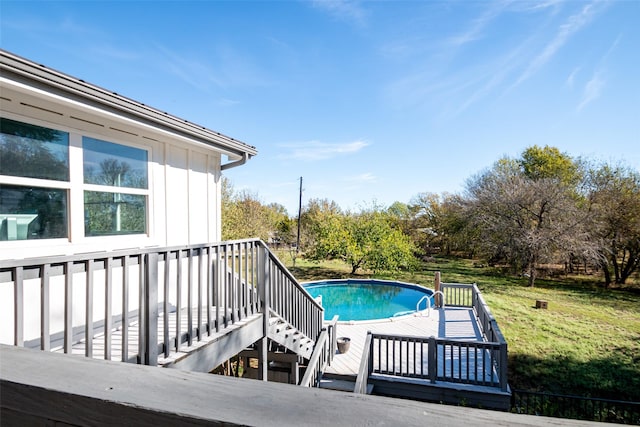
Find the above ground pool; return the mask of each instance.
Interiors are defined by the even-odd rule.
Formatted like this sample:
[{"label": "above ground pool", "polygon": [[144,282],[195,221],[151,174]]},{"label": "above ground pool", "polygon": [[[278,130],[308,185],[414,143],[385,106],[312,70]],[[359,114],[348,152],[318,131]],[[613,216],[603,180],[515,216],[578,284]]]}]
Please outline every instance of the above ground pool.
[{"label": "above ground pool", "polygon": [[[325,310],[325,320],[331,320],[335,314],[339,315],[339,321],[358,321],[384,319],[415,313],[417,303],[425,296],[429,297],[433,306],[432,291],[417,285],[399,282],[376,280],[350,280],[331,280],[305,283],[303,287],[315,298],[321,298],[321,303]],[[427,300],[420,303],[420,310],[427,308]]]}]

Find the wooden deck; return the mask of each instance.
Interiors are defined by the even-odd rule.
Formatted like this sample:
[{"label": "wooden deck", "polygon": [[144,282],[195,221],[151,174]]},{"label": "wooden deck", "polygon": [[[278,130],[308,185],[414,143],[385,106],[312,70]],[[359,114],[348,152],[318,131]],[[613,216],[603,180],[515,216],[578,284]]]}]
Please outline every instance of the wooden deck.
[{"label": "wooden deck", "polygon": [[473,341],[482,341],[483,339],[472,308],[456,308],[452,307],[439,310],[431,310],[430,315],[412,315],[389,319],[384,321],[339,323],[337,329],[337,337],[349,337],[351,341],[349,350],[344,354],[336,353],[332,362],[326,369],[325,373],[330,375],[351,376],[357,376],[364,348],[364,344],[368,330],[376,333],[444,338]]},{"label": "wooden deck", "polygon": [[3,425],[81,425],[108,426],[126,424],[144,425],[201,426],[236,425],[285,426],[302,425],[333,426],[340,425],[355,426],[394,425],[411,426],[444,425],[450,427],[466,427],[474,425],[525,426],[602,426],[602,423],[531,416],[463,407],[435,404],[377,396],[348,394],[317,389],[310,389],[283,384],[188,372],[75,357],[0,345],[0,416]]},{"label": "wooden deck", "polygon": [[[137,317],[129,316],[129,322],[126,327],[122,324],[120,315],[118,315],[118,323],[106,335],[103,321],[94,325],[93,336],[90,342],[89,350],[87,350],[87,342],[85,338],[75,340],[71,350],[71,354],[80,355],[87,355],[97,359],[126,361],[135,362],[138,352],[138,346],[140,331],[140,324]],[[166,359],[163,353],[159,354],[158,365],[172,362],[181,354],[210,341],[221,334],[213,331],[208,335],[206,329],[207,321],[207,314],[205,308],[199,313],[197,308],[192,308],[190,317],[187,308],[180,310],[179,320],[177,311],[173,307],[167,314],[167,338],[174,343],[169,350],[169,354]],[[216,320],[217,307],[213,306],[211,310],[211,323],[220,325],[221,332],[225,330],[225,319],[224,314],[219,312]],[[157,318],[157,337],[165,337],[165,320],[164,315],[161,311]],[[62,335],[58,333],[59,337],[51,341],[51,351],[60,353],[64,352],[63,346]],[[175,338],[178,334],[178,323],[180,327],[179,334],[184,338],[179,348],[181,350],[176,353]],[[27,347],[39,346],[39,340],[33,340]],[[186,342],[188,332],[191,332],[191,343]],[[200,314],[201,326],[198,329],[198,318]],[[227,319],[231,319],[230,313],[227,313]],[[191,320],[191,328],[189,328],[189,320]]]}]

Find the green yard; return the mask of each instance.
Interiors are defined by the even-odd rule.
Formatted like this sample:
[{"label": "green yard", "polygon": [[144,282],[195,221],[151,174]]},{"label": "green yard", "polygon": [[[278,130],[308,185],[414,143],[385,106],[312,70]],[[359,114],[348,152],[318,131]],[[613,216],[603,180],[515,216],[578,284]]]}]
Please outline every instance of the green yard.
[{"label": "green yard", "polygon": [[[444,282],[477,283],[496,318],[509,344],[509,382],[513,388],[576,395],[625,400],[640,401],[640,288],[607,290],[597,286],[596,277],[563,277],[552,280],[537,279],[535,288],[527,287],[526,279],[508,277],[489,267],[476,267],[471,260],[453,259],[437,259],[432,262],[424,263],[420,271],[379,275],[375,277],[405,281],[433,287],[434,271],[440,271]],[[337,262],[313,263],[298,259],[294,268],[289,253],[280,253],[281,258],[300,281],[349,277],[350,268]],[[539,299],[548,301],[548,309],[535,309],[535,302]]]}]

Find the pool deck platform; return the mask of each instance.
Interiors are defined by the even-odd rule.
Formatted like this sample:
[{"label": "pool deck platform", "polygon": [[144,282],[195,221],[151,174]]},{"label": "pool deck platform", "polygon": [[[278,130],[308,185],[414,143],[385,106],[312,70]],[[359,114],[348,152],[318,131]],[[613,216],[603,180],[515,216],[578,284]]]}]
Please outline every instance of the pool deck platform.
[{"label": "pool deck platform", "polygon": [[449,307],[442,309],[431,309],[428,316],[426,311],[416,314],[376,321],[340,322],[337,327],[337,337],[350,337],[350,348],[345,354],[336,353],[332,362],[325,370],[325,374],[354,377],[357,375],[363,353],[365,340],[368,332],[385,334],[419,336],[474,341],[482,341],[483,337],[475,317],[473,309],[469,307]]}]

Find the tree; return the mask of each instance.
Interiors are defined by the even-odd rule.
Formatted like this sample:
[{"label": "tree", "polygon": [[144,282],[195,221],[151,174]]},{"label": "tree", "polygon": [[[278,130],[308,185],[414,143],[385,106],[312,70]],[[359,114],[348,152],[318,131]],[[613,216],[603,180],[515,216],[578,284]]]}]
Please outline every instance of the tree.
[{"label": "tree", "polygon": [[235,192],[231,183],[228,179],[222,178],[222,239],[227,240],[232,240],[250,238],[259,238],[267,242],[277,238],[277,231],[282,222],[288,218],[285,209],[281,205],[273,204],[267,206],[263,204],[258,195],[247,191]]},{"label": "tree", "polygon": [[[468,206],[470,216],[478,228],[481,238],[479,242],[486,256],[495,260],[504,259],[515,269],[523,268],[529,279],[529,285],[534,287],[538,264],[566,256],[570,253],[578,253],[590,259],[597,259],[597,250],[590,240],[586,225],[586,212],[582,210],[575,196],[575,187],[569,184],[562,174],[558,174],[564,167],[557,169],[547,167],[544,162],[536,162],[534,167],[526,168],[527,159],[525,155],[520,161],[505,158],[498,161],[492,169],[467,182]],[[534,171],[548,171],[541,174]]]},{"label": "tree", "polygon": [[542,147],[535,145],[524,150],[518,162],[522,172],[525,177],[534,181],[542,179],[550,179],[557,180],[569,186],[575,186],[580,182],[582,176],[580,163],[571,158],[568,154],[562,153],[557,148],[548,146]]},{"label": "tree", "polygon": [[[589,176],[589,196],[592,224],[593,239],[598,242],[601,255],[601,260],[605,281],[605,286],[609,286],[614,280],[616,284],[624,284],[631,275],[640,268],[640,177],[639,173],[623,166],[613,166],[606,164],[591,170]],[[610,276],[613,269],[614,278]]]},{"label": "tree", "polygon": [[409,267],[413,260],[414,247],[409,238],[399,229],[392,226],[393,218],[387,213],[378,208],[356,214],[344,214],[331,203],[312,201],[310,208],[305,216],[308,229],[311,235],[309,241],[310,245],[305,252],[306,257],[313,260],[340,259],[349,264],[354,275],[361,267],[375,271],[389,271]]}]

